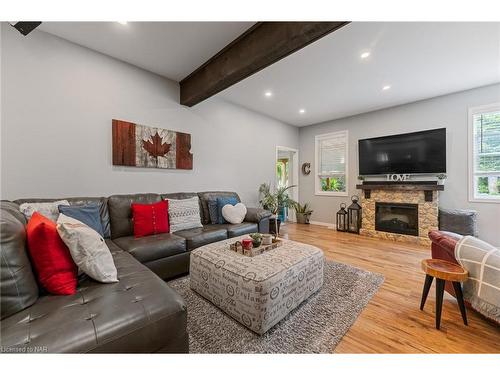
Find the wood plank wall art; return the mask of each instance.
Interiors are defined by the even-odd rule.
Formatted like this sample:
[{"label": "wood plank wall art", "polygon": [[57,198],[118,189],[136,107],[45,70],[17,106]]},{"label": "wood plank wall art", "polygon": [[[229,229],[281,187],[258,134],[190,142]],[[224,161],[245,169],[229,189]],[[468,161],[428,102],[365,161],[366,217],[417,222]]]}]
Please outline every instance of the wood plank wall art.
[{"label": "wood plank wall art", "polygon": [[193,156],[190,151],[191,147],[191,136],[190,134],[159,128],[141,125],[125,121],[112,119],[112,145],[113,165],[157,168],[176,169],[193,169]]}]

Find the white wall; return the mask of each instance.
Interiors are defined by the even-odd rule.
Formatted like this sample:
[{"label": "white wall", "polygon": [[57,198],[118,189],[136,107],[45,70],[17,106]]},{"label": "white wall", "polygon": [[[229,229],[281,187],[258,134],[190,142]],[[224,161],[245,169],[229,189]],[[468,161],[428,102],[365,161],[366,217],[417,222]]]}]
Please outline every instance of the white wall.
[{"label": "white wall", "polygon": [[300,175],[300,198],[302,202],[311,202],[314,212],[310,220],[332,223],[341,202],[350,202],[349,197],[314,196],[315,167],[314,162],[314,135],[347,129],[349,133],[349,174],[348,193],[361,195],[361,191],[356,190],[358,171],[357,143],[359,139],[444,127],[447,129],[447,179],[444,192],[439,195],[440,207],[447,208],[476,209],[479,214],[479,234],[481,238],[496,245],[500,244],[500,204],[492,203],[472,203],[468,201],[468,178],[467,155],[468,123],[468,107],[500,102],[500,85],[497,84],[400,106],[337,120],[300,128],[300,163],[311,162],[311,174],[308,176]]},{"label": "white wall", "polygon": [[[259,183],[275,181],[275,160],[276,144],[298,148],[298,129],[218,99],[211,99],[191,109],[179,105],[179,87],[177,83],[40,31],[35,31],[26,38],[3,22],[1,32],[1,199],[12,199],[26,197],[55,197],[85,195],[95,196],[119,193],[197,191],[216,189],[237,191],[246,203],[256,203]],[[193,171],[118,167],[112,167],[111,140],[111,122],[113,118],[192,133]]]}]

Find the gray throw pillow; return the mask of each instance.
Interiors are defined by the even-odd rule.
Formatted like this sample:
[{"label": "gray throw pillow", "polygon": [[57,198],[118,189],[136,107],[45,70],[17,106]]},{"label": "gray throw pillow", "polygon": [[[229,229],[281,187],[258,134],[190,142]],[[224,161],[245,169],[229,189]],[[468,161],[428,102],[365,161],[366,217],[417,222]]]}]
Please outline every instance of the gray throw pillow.
[{"label": "gray throw pillow", "polygon": [[477,212],[473,210],[453,209],[449,209],[439,208],[439,228],[441,231],[445,231],[457,233],[463,235],[469,235],[477,237],[478,234],[477,229]]}]

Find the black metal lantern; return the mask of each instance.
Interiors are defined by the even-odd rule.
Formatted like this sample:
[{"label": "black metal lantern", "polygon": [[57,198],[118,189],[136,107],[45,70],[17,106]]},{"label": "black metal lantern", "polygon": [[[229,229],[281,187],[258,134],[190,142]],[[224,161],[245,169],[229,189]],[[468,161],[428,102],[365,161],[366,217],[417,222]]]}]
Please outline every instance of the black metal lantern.
[{"label": "black metal lantern", "polygon": [[361,217],[362,209],[360,205],[358,204],[359,198],[356,194],[351,197],[352,203],[348,208],[348,232],[355,233],[359,234],[361,226]]},{"label": "black metal lantern", "polygon": [[347,216],[348,214],[346,210],[346,205],[345,203],[341,203],[340,208],[336,215],[336,221],[337,231],[345,232],[348,230],[347,221]]}]

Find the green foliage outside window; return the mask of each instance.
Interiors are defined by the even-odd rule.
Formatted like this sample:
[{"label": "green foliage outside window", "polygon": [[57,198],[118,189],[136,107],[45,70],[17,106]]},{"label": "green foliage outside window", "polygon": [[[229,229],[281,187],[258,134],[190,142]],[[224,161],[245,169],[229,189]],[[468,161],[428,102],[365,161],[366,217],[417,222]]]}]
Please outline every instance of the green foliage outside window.
[{"label": "green foliage outside window", "polygon": [[345,192],[345,176],[339,176],[335,177],[327,177],[321,178],[321,190],[324,191],[341,192]]},{"label": "green foliage outside window", "polygon": [[489,193],[488,182],[488,178],[486,177],[478,177],[478,182],[477,186],[478,188],[478,192],[481,194],[487,194]]}]

